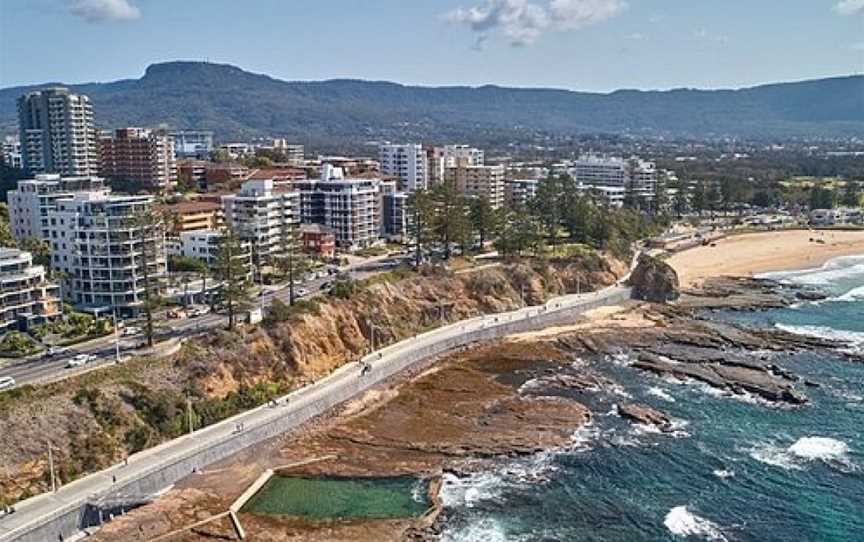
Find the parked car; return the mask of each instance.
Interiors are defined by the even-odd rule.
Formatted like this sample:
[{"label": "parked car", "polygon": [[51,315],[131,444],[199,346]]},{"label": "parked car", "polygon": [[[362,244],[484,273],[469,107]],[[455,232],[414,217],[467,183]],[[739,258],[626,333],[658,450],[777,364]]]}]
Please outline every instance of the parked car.
[{"label": "parked car", "polygon": [[320,289],[322,291],[330,289],[334,284],[332,281],[328,281],[321,284]]},{"label": "parked car", "polygon": [[295,295],[298,297],[302,297],[306,295],[308,293],[306,289],[302,288],[297,288],[295,291]]},{"label": "parked car", "polygon": [[180,309],[172,309],[167,312],[167,317],[170,319],[181,319],[186,317],[187,313]]},{"label": "parked car", "polygon": [[127,327],[122,330],[121,335],[125,337],[127,336],[131,336],[139,334],[142,332],[142,329],[138,327],[134,326],[129,326],[131,327]]},{"label": "parked car", "polygon": [[0,377],[0,390],[9,389],[15,387],[16,383],[15,379],[11,377],[7,376],[2,376],[4,377]]}]

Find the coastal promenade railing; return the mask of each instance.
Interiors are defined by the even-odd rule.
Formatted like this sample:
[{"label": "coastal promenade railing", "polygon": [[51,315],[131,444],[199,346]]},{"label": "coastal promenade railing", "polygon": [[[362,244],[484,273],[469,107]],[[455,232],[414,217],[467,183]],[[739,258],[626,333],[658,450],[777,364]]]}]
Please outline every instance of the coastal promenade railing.
[{"label": "coastal promenade railing", "polygon": [[526,307],[510,312],[480,316],[431,330],[378,350],[355,362],[346,364],[318,382],[279,399],[275,406],[265,405],[134,455],[125,463],[88,476],[61,487],[57,492],[41,495],[17,504],[15,513],[0,518],[0,542],[39,542],[47,540],[67,540],[97,521],[87,506],[107,499],[115,501],[132,500],[154,495],[202,468],[248,447],[296,428],[311,419],[379,384],[397,373],[459,347],[480,341],[492,340],[512,333],[541,328],[570,319],[594,308],[621,303],[630,297],[630,289],[617,284],[601,291],[557,297],[542,305]]}]

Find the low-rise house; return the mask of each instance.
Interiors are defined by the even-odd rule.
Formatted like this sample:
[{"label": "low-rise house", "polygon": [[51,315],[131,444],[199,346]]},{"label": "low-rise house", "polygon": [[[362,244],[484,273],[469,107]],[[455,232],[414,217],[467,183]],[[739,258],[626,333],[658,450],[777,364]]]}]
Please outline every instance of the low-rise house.
[{"label": "low-rise house", "polygon": [[304,252],[325,259],[335,258],[336,242],[335,232],[331,228],[318,224],[304,224],[300,226],[300,238]]}]

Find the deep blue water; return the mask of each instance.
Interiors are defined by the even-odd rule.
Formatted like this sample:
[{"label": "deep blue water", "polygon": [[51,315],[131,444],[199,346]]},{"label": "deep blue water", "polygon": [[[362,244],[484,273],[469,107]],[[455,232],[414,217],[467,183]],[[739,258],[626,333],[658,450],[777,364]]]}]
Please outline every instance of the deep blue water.
[{"label": "deep blue water", "polygon": [[[594,362],[591,367],[614,378],[622,386],[617,395],[583,393],[575,395],[596,413],[594,424],[574,435],[573,449],[502,462],[498,468],[466,479],[447,478],[442,492],[447,512],[444,540],[509,540],[629,541],[652,540],[810,541],[864,541],[864,367],[835,354],[788,356],[776,361],[809,380],[821,383],[823,387],[803,389],[812,403],[802,408],[777,408],[753,399],[723,396],[700,384],[671,382],[629,368],[623,355],[618,360]],[[762,313],[730,314],[721,316],[761,326],[775,326],[858,341],[852,348],[864,347],[864,257],[831,261],[824,269],[778,275],[778,279],[820,286],[832,293],[832,300]],[[652,405],[676,418],[679,428],[674,437],[644,431],[621,420],[614,412],[614,404],[626,400]]]}]

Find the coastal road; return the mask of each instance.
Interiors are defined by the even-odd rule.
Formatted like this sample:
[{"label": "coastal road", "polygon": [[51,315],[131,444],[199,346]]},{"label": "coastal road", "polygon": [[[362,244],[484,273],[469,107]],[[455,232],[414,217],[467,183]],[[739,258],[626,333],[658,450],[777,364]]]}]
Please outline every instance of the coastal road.
[{"label": "coastal road", "polygon": [[[390,374],[386,368],[399,367],[400,355],[465,335],[471,332],[572,308],[595,306],[609,300],[617,300],[629,290],[616,285],[597,292],[569,295],[554,299],[543,305],[523,308],[512,312],[481,316],[447,325],[391,345],[370,354],[361,360],[344,365],[322,380],[279,399],[275,406],[262,406],[234,417],[130,457],[127,464],[121,464],[83,478],[60,488],[57,492],[40,495],[17,504],[15,513],[0,518],[0,542],[14,541],[32,529],[112,493],[112,489],[136,480],[231,439],[239,438],[240,434],[284,417],[296,416],[298,420],[311,408],[330,403],[327,398],[348,396],[359,378],[375,378],[376,374]],[[362,363],[367,363],[371,370],[369,375],[363,376]],[[145,496],[129,496],[140,499]]]},{"label": "coastal road", "polygon": [[[0,368],[0,377],[7,376],[14,378],[17,386],[28,384],[38,384],[61,380],[85,371],[112,365],[116,362],[114,334],[68,347],[67,352],[61,356],[28,358],[10,363]],[[202,316],[180,320],[158,321],[155,337],[158,341],[173,338],[186,338],[203,334],[227,325],[227,315],[210,313]],[[353,279],[359,280],[389,269],[400,259],[389,256],[380,256],[345,267],[339,272],[347,274]],[[286,286],[277,290],[267,291],[252,300],[253,304],[264,308],[276,299],[288,303],[290,291]],[[322,285],[335,279],[331,276],[310,280],[296,286],[294,290],[303,289],[305,293],[297,298],[311,297],[320,293]],[[143,333],[120,338],[121,356],[126,356],[144,341]],[[87,364],[85,368],[70,369],[66,367],[69,359],[79,354],[95,355],[97,359]]]}]

